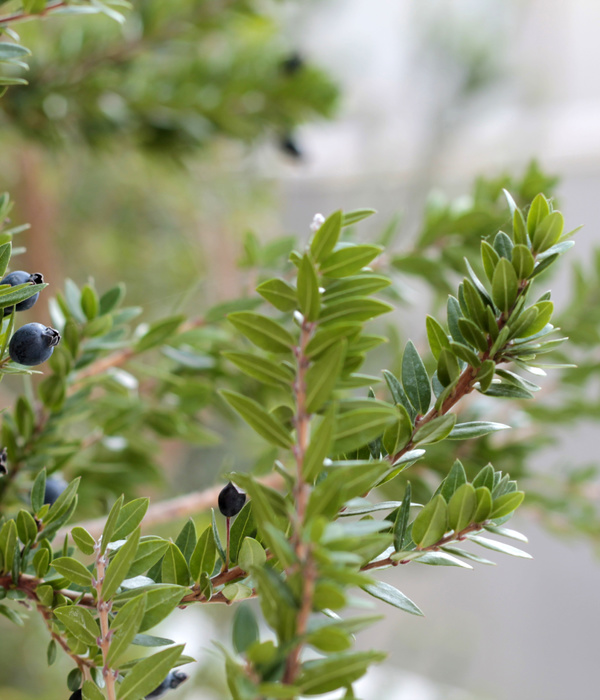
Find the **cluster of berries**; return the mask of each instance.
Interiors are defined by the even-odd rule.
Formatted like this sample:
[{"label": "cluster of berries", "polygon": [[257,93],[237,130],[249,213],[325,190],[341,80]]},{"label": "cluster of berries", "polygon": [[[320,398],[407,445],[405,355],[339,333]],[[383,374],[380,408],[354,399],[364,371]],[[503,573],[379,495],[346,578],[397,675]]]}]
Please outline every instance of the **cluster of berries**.
[{"label": "cluster of berries", "polygon": [[[31,366],[39,365],[49,359],[53,352],[54,347],[59,343],[61,337],[58,331],[39,323],[30,323],[23,326],[16,331],[11,339],[9,346],[9,354],[12,360],[22,365]],[[25,271],[13,271],[0,281],[0,285],[6,285],[15,286],[28,283],[35,284],[43,284],[43,277],[41,273],[29,273]],[[18,303],[14,306],[4,308],[4,316],[10,315],[14,311],[19,312],[32,308],[39,297],[39,292],[27,299]]]}]

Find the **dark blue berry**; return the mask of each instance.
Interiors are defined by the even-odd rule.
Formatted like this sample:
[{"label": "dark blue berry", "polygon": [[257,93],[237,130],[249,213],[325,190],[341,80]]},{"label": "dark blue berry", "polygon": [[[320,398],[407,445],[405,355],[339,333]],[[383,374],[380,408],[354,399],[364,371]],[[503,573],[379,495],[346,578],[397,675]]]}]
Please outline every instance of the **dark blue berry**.
[{"label": "dark blue berry", "polygon": [[233,483],[229,482],[220,492],[218,498],[218,506],[221,514],[228,518],[233,517],[239,513],[244,505],[246,500],[246,494],[241,492],[235,487]]},{"label": "dark blue berry", "polygon": [[0,475],[3,475],[7,473],[7,449],[5,446],[0,453]]},{"label": "dark blue berry", "polygon": [[[1,280],[0,284],[7,284],[14,286],[27,283],[40,284],[44,281],[41,273],[31,273],[24,271],[13,271]],[[27,310],[34,306],[39,296],[39,292],[25,300],[18,303],[15,308],[17,312]],[[4,316],[12,314],[13,307],[4,307]]]},{"label": "dark blue berry", "polygon": [[44,504],[52,505],[59,497],[68,485],[66,481],[60,477],[49,477],[46,481],[44,497]]},{"label": "dark blue berry", "polygon": [[302,159],[303,155],[294,138],[290,135],[286,135],[281,139],[280,144],[281,149],[288,155],[296,159]]},{"label": "dark blue berry", "polygon": [[83,690],[79,689],[75,691],[74,691],[70,697],[69,700],[82,700],[82,691]]},{"label": "dark blue berry", "polygon": [[149,694],[145,696],[146,700],[155,700],[161,697],[169,690],[176,688],[188,678],[187,674],[178,670],[171,670],[163,682],[153,691]]},{"label": "dark blue berry", "polygon": [[305,63],[303,57],[298,53],[293,53],[281,63],[281,69],[285,75],[294,75],[304,67]]},{"label": "dark blue berry", "polygon": [[49,359],[53,352],[54,347],[60,342],[61,337],[58,331],[50,327],[37,323],[30,323],[23,326],[16,331],[11,339],[9,346],[9,355],[13,361],[23,365],[30,366],[38,365]]}]

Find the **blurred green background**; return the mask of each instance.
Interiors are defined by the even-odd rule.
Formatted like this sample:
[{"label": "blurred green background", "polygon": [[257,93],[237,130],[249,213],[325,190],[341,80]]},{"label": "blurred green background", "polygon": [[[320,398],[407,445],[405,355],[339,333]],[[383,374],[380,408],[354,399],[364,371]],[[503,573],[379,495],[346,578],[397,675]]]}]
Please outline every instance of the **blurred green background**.
[{"label": "blurred green background", "polygon": [[[104,16],[55,17],[18,26],[22,42],[33,49],[27,87],[11,88],[0,102],[0,190],[9,190],[16,202],[12,221],[32,223],[20,242],[27,248],[17,267],[42,272],[55,294],[69,277],[81,286],[91,279],[101,292],[124,280],[128,304],[142,306],[144,323],[178,311],[197,318],[216,304],[250,295],[265,266],[256,250],[289,234],[305,241],[313,213],[369,206],[380,212],[355,234],[391,245],[385,262],[396,269],[395,299],[401,309],[386,329],[393,341],[377,352],[369,371],[396,366],[401,339],[424,340],[424,314],[438,305],[462,267],[462,256],[507,218],[500,187],[507,186],[524,203],[540,189],[556,194],[570,226],[588,224],[578,238],[579,270],[554,280],[565,327],[577,339],[581,371],[563,374],[563,393],[546,393],[535,407],[510,406],[491,418],[519,424],[519,431],[510,442],[482,441],[464,459],[478,465],[488,459],[520,478],[526,468],[533,489],[521,529],[532,534],[533,563],[501,561],[497,570],[469,573],[418,568],[403,573],[403,589],[429,613],[425,621],[389,616],[363,644],[390,648],[391,662],[369,676],[361,693],[368,700],[524,700],[591,696],[599,612],[593,594],[599,571],[593,554],[598,542],[598,482],[594,454],[600,408],[597,352],[600,288],[594,255],[597,189],[600,179],[599,91],[592,68],[599,57],[593,27],[598,11],[593,3],[446,0],[366,3],[355,0],[268,1],[214,0],[138,0],[122,25]],[[226,437],[220,446],[195,447],[164,439],[155,460],[167,477],[134,487],[156,499],[214,484],[220,472],[260,462],[260,446],[219,416],[208,425]],[[0,700],[67,700],[66,661],[45,667],[45,633],[35,620],[22,630],[0,620]],[[214,608],[179,614],[157,633],[186,641],[199,662],[192,679],[172,696],[184,700],[226,697],[220,665],[210,650],[210,639],[228,640],[228,611]],[[424,489],[450,459],[433,451],[421,475]],[[2,405],[11,404],[22,382],[2,382]],[[40,303],[27,319],[50,322],[50,314]],[[160,534],[175,535],[182,523],[161,527]],[[569,545],[548,532],[569,534]],[[469,410],[484,414],[488,406],[471,405]],[[542,170],[528,164],[537,156]],[[556,376],[545,384],[556,389]]]}]

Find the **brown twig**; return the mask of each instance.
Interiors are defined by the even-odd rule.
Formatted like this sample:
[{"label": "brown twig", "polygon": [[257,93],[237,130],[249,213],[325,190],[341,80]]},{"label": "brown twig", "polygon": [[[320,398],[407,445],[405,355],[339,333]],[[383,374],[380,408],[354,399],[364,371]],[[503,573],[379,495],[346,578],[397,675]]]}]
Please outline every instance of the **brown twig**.
[{"label": "brown twig", "polygon": [[105,601],[102,594],[102,585],[104,581],[107,559],[99,544],[96,544],[96,578],[92,581],[97,593],[97,608],[100,624],[101,634],[98,640],[98,644],[102,652],[103,662],[103,667],[102,671],[107,693],[108,700],[116,700],[116,693],[115,684],[116,674],[110,667],[108,660],[110,650],[111,634],[109,627],[109,614],[112,606],[110,601]]},{"label": "brown twig", "polygon": [[310,419],[306,404],[306,375],[309,365],[309,359],[306,353],[306,348],[316,325],[304,320],[301,327],[299,344],[295,351],[297,363],[297,372],[294,387],[296,402],[295,426],[296,432],[296,443],[294,448],[297,470],[297,479],[295,491],[296,501],[296,517],[294,537],[295,551],[302,573],[301,603],[296,622],[296,635],[302,640],[293,647],[287,657],[283,680],[287,684],[293,684],[300,670],[300,657],[312,607],[317,574],[310,545],[303,539],[303,529],[310,488],[303,475],[304,457],[309,444]]},{"label": "brown twig", "polygon": [[20,10],[8,15],[0,16],[0,26],[4,26],[10,24],[37,18],[44,17],[50,14],[55,10],[62,7],[65,7],[69,2],[62,0],[61,1],[47,5],[44,9],[37,13],[29,13],[24,10]]}]

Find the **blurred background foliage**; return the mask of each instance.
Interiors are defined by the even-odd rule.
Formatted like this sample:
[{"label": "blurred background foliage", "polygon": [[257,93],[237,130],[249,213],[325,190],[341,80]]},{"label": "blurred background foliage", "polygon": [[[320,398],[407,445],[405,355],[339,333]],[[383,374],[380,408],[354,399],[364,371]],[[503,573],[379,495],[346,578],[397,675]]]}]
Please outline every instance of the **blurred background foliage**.
[{"label": "blurred background foliage", "polygon": [[[52,286],[27,319],[71,325],[75,330],[44,376],[25,385],[25,400],[15,404],[24,382],[18,377],[2,382],[3,437],[22,466],[17,481],[2,493],[4,508],[27,494],[31,477],[42,465],[71,477],[84,473],[81,515],[103,514],[117,493],[150,494],[158,498],[212,485],[221,471],[244,468],[267,469],[273,461],[216,397],[215,388],[228,385],[245,392],[256,391],[219,354],[237,343],[223,315],[228,308],[252,308],[249,291],[287,258],[296,237],[305,240],[312,211],[302,231],[282,231],[276,178],[264,177],[302,161],[302,124],[337,117],[341,103],[338,82],[290,40],[283,3],[213,0],[136,1],[123,25],[107,17],[53,17],[17,27],[23,44],[33,49],[26,87],[12,87],[0,102],[0,185],[15,195],[12,225],[30,221],[32,229],[14,241],[28,248],[17,261],[20,268],[41,271]],[[543,453],[551,468],[540,469],[534,457],[560,437],[562,428],[600,420],[597,349],[600,332],[600,252],[573,266],[570,300],[563,307],[560,325],[579,355],[577,369],[553,370],[543,388],[553,390],[552,402],[508,402],[492,416],[477,397],[465,408],[464,420],[481,415],[502,422],[504,410],[519,427],[502,435],[456,444],[456,453],[468,470],[489,461],[518,479],[527,494],[526,504],[555,532],[582,537],[595,548],[600,534],[596,463],[577,454],[559,462]],[[380,222],[371,226],[371,239],[389,246],[384,264],[394,270],[395,284],[387,293],[407,307],[418,302],[420,327],[408,325],[405,312],[375,329],[391,339],[376,352],[377,364],[364,371],[397,370],[401,343],[410,336],[424,345],[423,309],[438,310],[463,270],[463,256],[479,248],[480,240],[510,221],[502,189],[507,187],[521,206],[541,190],[551,195],[558,181],[534,163],[523,173],[477,178],[471,192],[453,200],[436,193],[428,198],[418,225]],[[455,45],[434,25],[428,29],[436,68],[454,77],[454,90],[437,98],[456,121],[465,105],[497,80],[500,69],[478,43]],[[24,678],[18,663],[33,644],[43,660],[45,639],[29,633],[3,648],[0,693],[3,700],[57,700],[64,697],[64,667],[49,670],[41,659]],[[423,497],[453,461],[446,442],[438,451],[432,446],[423,465],[413,470],[413,486]],[[87,316],[80,295],[85,285],[97,291],[96,300],[122,280],[128,292],[108,311]],[[79,379],[94,361],[137,346],[110,374]],[[142,351],[138,343],[153,321],[176,318],[160,342]],[[447,121],[432,122],[431,153],[439,146]],[[202,613],[207,636],[219,636],[211,627],[221,612]],[[434,158],[425,161],[418,185],[427,189]],[[59,296],[44,319],[42,309],[50,295]],[[89,326],[104,316],[111,316],[109,328]],[[400,480],[389,487],[391,498],[403,492]],[[272,405],[278,399],[269,393],[259,398]],[[160,530],[175,535],[181,523]],[[203,683],[214,672],[206,662]],[[224,692],[214,676],[216,698]],[[180,695],[193,698],[191,686]],[[240,298],[235,306],[217,306]]]}]

